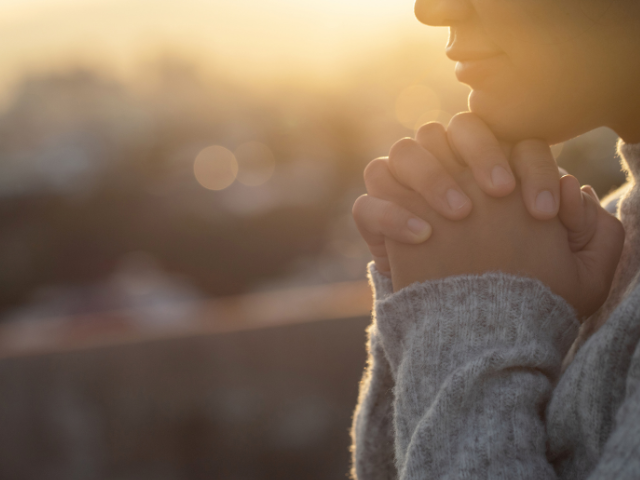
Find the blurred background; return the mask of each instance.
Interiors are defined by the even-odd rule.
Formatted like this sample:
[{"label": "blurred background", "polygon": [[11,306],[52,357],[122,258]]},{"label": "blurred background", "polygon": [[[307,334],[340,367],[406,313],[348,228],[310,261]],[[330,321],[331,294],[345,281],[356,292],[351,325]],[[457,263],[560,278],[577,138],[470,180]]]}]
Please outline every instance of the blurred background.
[{"label": "blurred background", "polygon": [[[467,88],[456,83],[452,64],[443,54],[447,30],[422,26],[414,19],[410,0],[269,0],[1,0],[0,5],[0,415],[0,479],[228,479],[345,478],[348,470],[349,423],[364,362],[364,333],[371,302],[364,271],[369,256],[350,217],[351,204],[363,192],[362,171],[369,160],[386,154],[392,143],[432,119],[444,122],[466,107]],[[616,135],[603,128],[553,148],[560,164],[603,195],[625,179],[614,161]]]}]

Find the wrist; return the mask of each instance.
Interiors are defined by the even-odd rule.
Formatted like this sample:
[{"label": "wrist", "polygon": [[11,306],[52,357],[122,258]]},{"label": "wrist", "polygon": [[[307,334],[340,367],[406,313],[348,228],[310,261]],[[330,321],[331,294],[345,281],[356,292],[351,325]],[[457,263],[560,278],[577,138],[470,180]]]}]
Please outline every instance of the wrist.
[{"label": "wrist", "polygon": [[404,351],[417,341],[422,346],[429,342],[440,342],[442,347],[466,344],[466,348],[479,350],[511,348],[523,342],[533,348],[540,342],[554,347],[546,350],[556,352],[558,359],[549,360],[550,364],[559,366],[564,355],[570,347],[577,333],[578,325],[573,308],[561,297],[553,293],[548,287],[538,280],[496,272],[479,275],[464,275],[413,284],[397,292],[378,299],[375,305],[375,315],[378,330],[391,364],[397,367],[400,363]]}]

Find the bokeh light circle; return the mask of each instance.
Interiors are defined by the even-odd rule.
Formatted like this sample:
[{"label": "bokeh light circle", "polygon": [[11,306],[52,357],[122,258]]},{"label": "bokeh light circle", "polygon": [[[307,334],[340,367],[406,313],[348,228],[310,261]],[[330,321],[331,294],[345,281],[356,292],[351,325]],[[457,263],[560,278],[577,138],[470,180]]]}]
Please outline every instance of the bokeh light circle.
[{"label": "bokeh light circle", "polygon": [[259,142],[251,141],[238,147],[235,152],[235,156],[239,166],[237,180],[241,183],[248,186],[258,186],[267,182],[273,175],[275,168],[275,158],[269,147]]},{"label": "bokeh light circle", "polygon": [[236,179],[238,172],[238,164],[233,153],[225,148],[217,145],[207,147],[200,152],[197,156],[194,163],[194,174],[197,181],[205,188],[212,190],[223,190],[232,184]]},{"label": "bokeh light circle", "polygon": [[421,116],[430,111],[440,110],[440,100],[437,94],[430,88],[424,85],[413,85],[403,90],[398,96],[396,100],[395,108],[397,120],[404,126],[410,129],[414,129]]}]

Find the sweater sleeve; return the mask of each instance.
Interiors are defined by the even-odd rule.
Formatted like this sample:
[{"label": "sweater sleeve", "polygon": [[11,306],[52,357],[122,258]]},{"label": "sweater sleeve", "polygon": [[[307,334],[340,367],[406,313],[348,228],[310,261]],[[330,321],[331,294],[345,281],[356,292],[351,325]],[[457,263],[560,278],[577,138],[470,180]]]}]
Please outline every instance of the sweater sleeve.
[{"label": "sweater sleeve", "polygon": [[[577,333],[578,323],[570,306],[537,280],[498,273],[489,273],[479,276],[461,276],[414,284],[396,293],[376,297],[374,324],[378,352],[371,350],[374,374],[378,361],[386,361],[387,381],[385,388],[393,387],[392,395],[376,392],[373,383],[362,384],[360,415],[367,418],[356,419],[356,425],[381,422],[374,410],[362,410],[362,399],[383,397],[390,405],[383,415],[392,415],[396,471],[393,476],[380,477],[358,472],[360,480],[372,478],[397,478],[404,480],[431,478],[490,478],[535,479],[555,478],[555,472],[546,457],[545,407],[560,372],[561,362]],[[356,463],[369,457],[368,444],[380,449],[390,441],[388,428],[383,437],[376,438],[376,430],[356,429]]]},{"label": "sweater sleeve", "polygon": [[640,470],[640,420],[640,371],[640,345],[639,343],[632,358],[627,378],[625,399],[616,414],[614,429],[605,444],[601,455],[594,469],[589,476],[589,480],[605,480],[609,479],[624,480],[634,480],[638,478]]},{"label": "sweater sleeve", "polygon": [[[393,395],[394,381],[388,361],[382,345],[374,311],[372,324],[367,329],[368,338],[367,347],[368,354],[367,365],[360,386],[360,392],[352,427],[352,478],[364,480],[392,480],[397,478],[395,465],[393,421]],[[374,263],[369,265],[370,273],[369,278],[374,294],[374,304],[393,293],[391,281],[376,271]]]}]

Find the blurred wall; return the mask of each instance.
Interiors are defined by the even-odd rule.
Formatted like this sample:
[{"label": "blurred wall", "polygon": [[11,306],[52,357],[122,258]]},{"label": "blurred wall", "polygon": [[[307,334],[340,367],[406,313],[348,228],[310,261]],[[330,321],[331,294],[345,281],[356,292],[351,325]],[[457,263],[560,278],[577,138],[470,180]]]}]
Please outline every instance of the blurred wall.
[{"label": "blurred wall", "polygon": [[349,427],[365,359],[364,352],[366,317],[241,332],[48,355],[0,360],[0,478],[15,480],[147,480],[180,480],[213,479],[233,480],[345,478],[349,467]]}]

